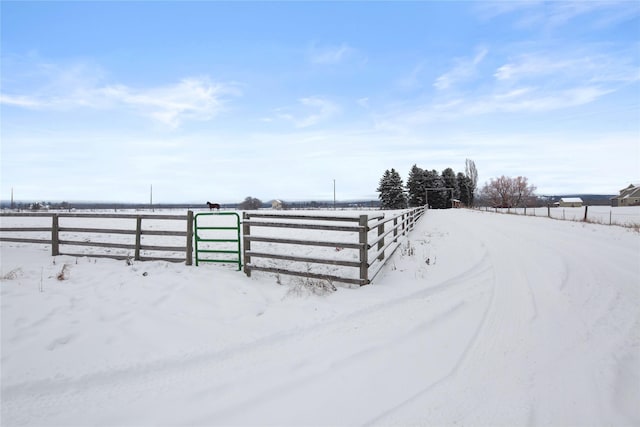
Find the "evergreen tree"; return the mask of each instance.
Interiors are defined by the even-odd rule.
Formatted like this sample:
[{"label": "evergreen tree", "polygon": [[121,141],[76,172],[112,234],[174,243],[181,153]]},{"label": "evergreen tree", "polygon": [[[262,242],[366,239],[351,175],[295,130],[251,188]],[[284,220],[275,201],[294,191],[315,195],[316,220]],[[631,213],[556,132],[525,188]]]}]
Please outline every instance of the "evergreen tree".
[{"label": "evergreen tree", "polygon": [[379,193],[379,198],[381,202],[381,209],[388,209],[390,204],[390,191],[391,193],[390,187],[391,183],[390,176],[391,174],[389,170],[387,169],[380,180],[377,190],[380,194]]},{"label": "evergreen tree", "polygon": [[399,173],[392,168],[390,173],[391,183],[391,209],[403,209],[407,207],[407,199],[405,194],[403,181]]},{"label": "evergreen tree", "polygon": [[446,207],[446,190],[441,189],[445,187],[444,182],[440,174],[435,169],[430,171],[425,171],[425,180],[427,195],[427,200],[430,208],[441,209]]},{"label": "evergreen tree", "polygon": [[408,193],[408,201],[409,207],[414,207],[423,206],[425,203],[426,188],[425,173],[423,169],[414,164],[409,174],[406,185]]},{"label": "evergreen tree", "polygon": [[390,171],[386,170],[381,179],[377,190],[380,194],[379,197],[381,201],[381,209],[401,209],[406,208],[407,203],[404,191],[402,179],[397,171],[393,167]]},{"label": "evergreen tree", "polygon": [[446,168],[442,173],[442,179],[444,186],[448,189],[453,189],[446,191],[445,200],[445,207],[448,208],[452,207],[452,198],[460,200],[460,193],[459,189],[456,175],[452,168]]}]

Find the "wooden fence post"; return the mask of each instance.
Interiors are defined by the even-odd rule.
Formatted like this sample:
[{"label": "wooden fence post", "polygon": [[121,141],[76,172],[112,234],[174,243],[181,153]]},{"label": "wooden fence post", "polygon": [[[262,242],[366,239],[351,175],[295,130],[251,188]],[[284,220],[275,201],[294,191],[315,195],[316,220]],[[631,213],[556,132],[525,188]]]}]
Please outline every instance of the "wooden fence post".
[{"label": "wooden fence post", "polygon": [[394,234],[393,232],[394,238],[394,242],[397,242],[397,234],[398,236],[397,229],[397,217],[395,217],[394,220]]},{"label": "wooden fence post", "polygon": [[584,217],[583,221],[586,222],[587,220],[588,205],[585,205]]},{"label": "wooden fence post", "polygon": [[193,229],[194,215],[192,210],[188,210],[187,215],[187,225],[186,248],[186,256],[185,265],[192,265],[193,253],[192,255],[193,249]]},{"label": "wooden fence post", "polygon": [[59,219],[58,214],[53,214],[52,219],[52,229],[51,244],[52,256],[56,256],[59,255]]},{"label": "wooden fence post", "polygon": [[141,235],[142,221],[142,217],[137,215],[136,220],[136,227],[134,257],[135,260],[140,260]]},{"label": "wooden fence post", "polygon": [[360,272],[361,286],[369,283],[368,276],[368,215],[360,215],[359,222],[360,229],[359,234],[359,241],[360,247],[359,251],[360,255]]},{"label": "wooden fence post", "polygon": [[405,219],[405,214],[404,212],[401,216],[401,235],[405,235],[406,222]]},{"label": "wooden fence post", "polygon": [[[385,228],[384,224],[380,224],[377,228],[378,232],[378,238],[384,234],[384,228]],[[378,241],[377,249],[379,251],[384,248],[384,240],[385,242],[384,236],[382,239]],[[384,251],[379,255],[378,260],[383,261],[384,259]]]},{"label": "wooden fence post", "polygon": [[247,254],[251,249],[251,243],[249,239],[250,235],[250,223],[248,222],[250,218],[249,214],[247,212],[243,212],[243,249],[244,267],[244,271],[247,277],[251,277],[251,271],[249,265],[251,261],[251,257]]}]

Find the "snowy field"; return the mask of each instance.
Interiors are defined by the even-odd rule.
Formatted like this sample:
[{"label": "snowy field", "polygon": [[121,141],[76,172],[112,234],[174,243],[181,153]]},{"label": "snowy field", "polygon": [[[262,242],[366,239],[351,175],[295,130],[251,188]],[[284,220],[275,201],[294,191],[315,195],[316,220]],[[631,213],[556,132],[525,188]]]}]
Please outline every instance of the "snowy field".
[{"label": "snowy field", "polygon": [[[588,206],[587,213],[587,220],[598,224],[619,225],[630,227],[636,227],[640,226],[640,206],[611,207],[609,206]],[[552,218],[565,220],[580,221],[584,220],[585,207],[551,207],[548,211],[547,207],[538,207],[536,208],[526,208],[526,215],[546,217],[548,214]],[[513,209],[498,209],[498,212],[525,215],[525,208],[515,208]],[[482,208],[483,211],[488,208]],[[494,210],[492,207],[488,210]]]},{"label": "snowy field", "polygon": [[465,210],[428,211],[372,285],[359,288],[340,287],[327,295],[312,294],[299,279],[283,278],[280,285],[272,275],[256,273],[249,279],[231,266],[206,265],[198,267],[162,262],[133,262],[60,256],[52,259],[48,246],[1,243],[1,425],[10,426],[292,425],[484,425],[621,426],[640,425],[640,235],[634,229]]}]

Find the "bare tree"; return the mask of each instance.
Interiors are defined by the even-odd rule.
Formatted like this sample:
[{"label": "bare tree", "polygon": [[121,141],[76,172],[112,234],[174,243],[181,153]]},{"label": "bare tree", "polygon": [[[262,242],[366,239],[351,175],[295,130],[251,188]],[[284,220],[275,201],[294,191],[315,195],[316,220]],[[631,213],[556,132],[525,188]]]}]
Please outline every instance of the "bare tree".
[{"label": "bare tree", "polygon": [[519,207],[526,206],[534,195],[536,187],[529,184],[527,178],[520,176],[513,178],[502,176],[500,178],[492,179],[483,186],[482,195],[492,206],[506,208]]},{"label": "bare tree", "polygon": [[477,188],[478,172],[474,161],[470,159],[466,159],[465,162],[465,175],[469,178],[470,178],[473,189]]},{"label": "bare tree", "polygon": [[262,205],[262,201],[256,198],[254,198],[249,196],[245,198],[245,200],[238,205],[238,209],[243,210],[255,210],[259,209]]},{"label": "bare tree", "polygon": [[527,206],[530,202],[530,200],[534,195],[536,187],[528,184],[528,179],[525,177],[519,176],[514,180],[513,184],[515,192],[515,202],[514,206],[519,207]]}]

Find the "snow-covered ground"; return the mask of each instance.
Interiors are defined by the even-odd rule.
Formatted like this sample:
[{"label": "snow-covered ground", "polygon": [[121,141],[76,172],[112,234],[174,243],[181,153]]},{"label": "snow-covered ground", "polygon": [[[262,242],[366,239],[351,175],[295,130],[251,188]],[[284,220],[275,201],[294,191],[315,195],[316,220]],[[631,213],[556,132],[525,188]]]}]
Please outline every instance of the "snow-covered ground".
[{"label": "snow-covered ground", "polygon": [[2,425],[119,425],[595,425],[639,425],[640,417],[640,234],[627,228],[464,210],[428,211],[373,284],[357,289],[343,287],[322,297],[309,291],[299,279],[282,278],[282,286],[271,275],[256,273],[249,279],[231,266],[208,265],[193,267],[163,262],[135,262],[50,256],[48,247],[1,243],[1,335]]}]

